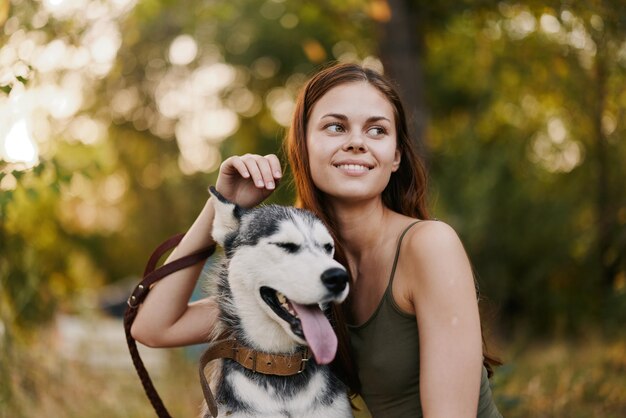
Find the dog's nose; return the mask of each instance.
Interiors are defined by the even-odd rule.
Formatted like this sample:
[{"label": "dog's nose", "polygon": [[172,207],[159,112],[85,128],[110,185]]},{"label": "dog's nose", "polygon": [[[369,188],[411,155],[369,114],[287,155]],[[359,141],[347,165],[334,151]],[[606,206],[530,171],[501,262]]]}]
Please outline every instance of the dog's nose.
[{"label": "dog's nose", "polygon": [[329,290],[335,293],[340,293],[345,289],[348,282],[348,275],[346,271],[340,268],[331,268],[322,273],[321,278],[322,281],[327,288]]}]

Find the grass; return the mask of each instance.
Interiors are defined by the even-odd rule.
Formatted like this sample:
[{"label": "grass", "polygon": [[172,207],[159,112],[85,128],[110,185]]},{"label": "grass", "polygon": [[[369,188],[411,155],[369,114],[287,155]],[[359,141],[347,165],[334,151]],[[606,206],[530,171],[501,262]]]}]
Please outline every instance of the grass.
[{"label": "grass", "polygon": [[614,339],[608,340],[591,337],[584,340],[543,342],[508,350],[506,364],[497,370],[492,382],[492,386],[497,404],[505,417],[510,418],[533,416],[537,418],[548,417],[585,418],[591,417],[618,418],[626,417],[626,339]]},{"label": "grass", "polygon": [[[117,321],[119,326],[119,338],[115,338],[115,346],[103,346],[100,340],[92,347],[77,343],[77,347],[68,347],[60,341],[54,330],[41,333],[29,345],[18,349],[14,346],[10,353],[0,344],[1,361],[0,366],[0,418],[19,418],[42,417],[75,418],[117,417],[152,418],[156,416],[145,394],[131,362],[125,343],[121,321]],[[155,369],[153,361],[143,356],[155,385],[172,417],[195,417],[199,415],[202,394],[195,365],[187,359],[182,349],[159,350],[165,356],[164,366]]]},{"label": "grass", "polygon": [[[497,370],[492,382],[492,388],[499,408],[505,417],[559,417],[576,418],[601,416],[607,418],[626,416],[626,339],[605,340],[595,337],[578,342],[560,341],[513,345],[502,350],[506,364]],[[54,350],[53,335],[43,334],[25,350],[14,350],[10,358],[2,358],[2,367],[8,378],[0,386],[5,386],[0,392],[0,418],[21,418],[47,416],[67,418],[116,417],[151,418],[155,416],[129,360],[127,368],[93,366],[74,360],[69,360]],[[172,417],[197,417],[202,396],[197,377],[196,363],[186,359],[182,350],[168,350],[166,366],[153,375],[153,379]],[[363,412],[356,417],[366,417]]]}]

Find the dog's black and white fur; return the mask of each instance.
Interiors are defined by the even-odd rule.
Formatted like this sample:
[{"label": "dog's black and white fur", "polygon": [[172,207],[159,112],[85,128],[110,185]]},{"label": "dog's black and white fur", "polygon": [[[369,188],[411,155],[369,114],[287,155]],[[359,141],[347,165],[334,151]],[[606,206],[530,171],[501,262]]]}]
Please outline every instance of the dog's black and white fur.
[{"label": "dog's black and white fur", "polygon": [[[333,240],[321,221],[308,211],[291,207],[270,205],[249,209],[244,209],[228,201],[212,188],[215,216],[213,227],[213,238],[224,248],[225,258],[209,280],[215,286],[213,293],[220,309],[219,320],[213,336],[219,335],[226,330],[250,348],[269,353],[293,353],[308,345],[314,354],[303,372],[290,376],[267,375],[251,371],[230,359],[221,360],[211,379],[211,384],[218,406],[219,415],[237,418],[250,417],[279,417],[318,418],[351,417],[352,413],[345,386],[330,370],[326,364],[333,358],[336,345],[330,348],[324,347],[333,343],[328,332],[317,332],[316,328],[323,328],[319,314],[315,316],[320,322],[308,327],[301,321],[306,315],[294,307],[301,306],[312,310],[345,300],[348,292],[347,275],[344,268],[332,257],[334,249]],[[210,417],[205,407],[203,417]]]}]

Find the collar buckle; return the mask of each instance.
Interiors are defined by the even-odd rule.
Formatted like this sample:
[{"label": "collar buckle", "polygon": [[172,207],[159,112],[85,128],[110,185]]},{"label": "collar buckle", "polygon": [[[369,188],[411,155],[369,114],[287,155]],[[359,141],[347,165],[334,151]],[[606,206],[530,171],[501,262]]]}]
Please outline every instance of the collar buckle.
[{"label": "collar buckle", "polygon": [[299,370],[297,372],[298,374],[303,372],[305,368],[307,363],[310,359],[308,347],[305,347],[303,351],[302,352],[302,356]]}]

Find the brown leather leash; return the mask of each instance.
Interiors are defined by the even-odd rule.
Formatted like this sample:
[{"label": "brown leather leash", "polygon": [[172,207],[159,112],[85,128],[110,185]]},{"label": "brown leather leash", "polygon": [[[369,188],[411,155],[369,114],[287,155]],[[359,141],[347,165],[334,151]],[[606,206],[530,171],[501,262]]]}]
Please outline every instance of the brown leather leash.
[{"label": "brown leather leash", "polygon": [[[135,340],[132,336],[130,331],[137,314],[139,305],[143,302],[150,290],[151,286],[159,280],[174,272],[191,266],[205,260],[215,252],[215,245],[206,248],[156,268],[156,264],[165,253],[178,245],[185,234],[178,234],[163,242],[152,254],[145,268],[142,281],[136,286],[128,300],[124,320],[126,339],[132,360],[145,392],[159,418],[172,418],[159,395],[140,356]],[[242,344],[235,338],[224,333],[214,341],[210,343],[200,360],[199,372],[202,389],[209,410],[214,418],[218,415],[217,405],[206,378],[205,369],[209,362],[223,358],[232,359],[244,367],[252,371],[264,374],[283,376],[295,375],[303,371],[311,357],[307,346],[290,354],[278,354],[261,352],[250,348]]]},{"label": "brown leather leash", "polygon": [[143,386],[144,390],[159,418],[172,418],[163,403],[156,389],[140,356],[135,339],[132,336],[130,331],[132,324],[136,317],[139,305],[143,302],[149,291],[151,286],[159,280],[176,271],[189,267],[207,259],[215,250],[215,245],[206,248],[156,268],[156,264],[165,253],[179,244],[185,234],[178,234],[165,241],[154,251],[145,268],[142,281],[137,285],[128,300],[124,320],[124,325],[127,343],[133,363]]}]

